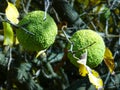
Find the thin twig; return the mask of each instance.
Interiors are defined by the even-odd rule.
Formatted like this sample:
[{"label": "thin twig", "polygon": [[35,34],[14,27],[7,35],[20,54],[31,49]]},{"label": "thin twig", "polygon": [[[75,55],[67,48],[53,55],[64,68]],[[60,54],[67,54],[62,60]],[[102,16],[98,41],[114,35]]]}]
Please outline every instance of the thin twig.
[{"label": "thin twig", "polygon": [[108,36],[108,24],[109,26],[108,22],[108,18],[106,21],[105,33],[106,36]]},{"label": "thin twig", "polygon": [[26,7],[26,12],[28,12],[30,7],[31,1],[33,0],[28,0]]},{"label": "thin twig", "polygon": [[80,59],[74,55],[76,54],[73,54],[73,57],[78,60]]},{"label": "thin twig", "polygon": [[61,23],[59,22],[61,22],[59,17],[58,14],[54,8],[52,8],[53,13],[54,11],[55,17],[57,20],[57,22]]},{"label": "thin twig", "polygon": [[77,50],[78,51],[73,51],[73,53],[76,53],[89,47],[96,43],[97,42],[95,42],[91,43],[91,44]]},{"label": "thin twig", "polygon": [[69,37],[65,32],[64,30],[68,27],[67,26],[63,26],[62,29],[62,31],[65,36],[65,37],[70,44],[72,44],[72,43],[69,39]]},{"label": "thin twig", "polygon": [[110,72],[108,72],[107,76],[104,82],[104,87],[105,87],[110,77]]},{"label": "thin twig", "polygon": [[0,16],[1,15],[5,16],[5,14],[0,12]]},{"label": "thin twig", "polygon": [[117,20],[116,22],[117,18],[115,14],[115,12],[112,12],[111,14],[113,18],[113,21],[115,22],[113,22],[116,28],[118,27],[118,23],[117,25],[118,21]]},{"label": "thin twig", "polygon": [[51,79],[52,77],[51,73],[49,76],[42,68],[42,74],[47,78]]},{"label": "thin twig", "polygon": [[63,26],[62,29],[63,34],[64,34],[66,39],[70,44],[71,45],[69,50],[67,51],[72,52],[73,50],[73,42],[71,42],[68,36],[65,32],[64,30],[66,27],[67,26]]},{"label": "thin twig", "polygon": [[110,11],[116,3],[116,1],[117,1],[119,0],[114,0],[111,6],[110,7]]},{"label": "thin twig", "polygon": [[107,34],[107,35],[104,33],[99,32],[99,34],[103,37],[115,38],[119,38],[120,36],[120,35]]},{"label": "thin twig", "polygon": [[50,72],[53,78],[56,78],[58,76],[54,71],[50,63],[51,62],[47,62],[46,64],[48,69]]},{"label": "thin twig", "polygon": [[97,27],[96,26],[93,22],[93,20],[90,20],[89,18],[89,20],[91,24],[94,28],[95,31],[97,31]]},{"label": "thin twig", "polygon": [[27,13],[28,13],[26,10],[25,5],[23,0],[21,2],[23,9],[24,12]]},{"label": "thin twig", "polygon": [[71,0],[71,2],[70,3],[73,8],[74,4],[75,0]]},{"label": "thin twig", "polygon": [[42,71],[42,72],[46,78],[59,78],[59,77],[54,71],[50,63],[51,62],[46,62],[47,69],[49,70],[50,74],[47,74],[44,70],[43,68]]},{"label": "thin twig", "polygon": [[12,61],[12,48],[10,46],[9,51],[9,57],[8,68],[8,72],[10,70],[10,66]]},{"label": "thin twig", "polygon": [[21,30],[23,30],[27,33],[32,34],[30,35],[35,35],[35,34],[29,31],[25,28],[23,26],[19,26],[8,21],[5,21],[11,24],[13,26],[17,28],[21,28]]},{"label": "thin twig", "polygon": [[46,20],[47,12],[50,5],[50,1],[48,0],[44,0],[45,7],[45,11],[43,20]]}]

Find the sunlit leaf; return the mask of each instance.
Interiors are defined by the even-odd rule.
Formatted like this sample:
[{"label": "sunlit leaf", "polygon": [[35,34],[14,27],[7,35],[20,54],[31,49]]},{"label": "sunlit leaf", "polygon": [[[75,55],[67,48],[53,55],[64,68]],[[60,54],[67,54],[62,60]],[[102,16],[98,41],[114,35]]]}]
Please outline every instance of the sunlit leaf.
[{"label": "sunlit leaf", "polygon": [[79,70],[79,74],[82,76],[86,76],[88,73],[87,69],[86,69],[85,65],[81,64],[80,63]]},{"label": "sunlit leaf", "polygon": [[8,2],[8,5],[5,11],[6,16],[9,21],[14,24],[18,24],[19,20],[18,21],[19,13],[17,9],[12,3]]},{"label": "sunlit leaf", "polygon": [[46,49],[44,50],[40,50],[42,51],[37,52],[36,58],[37,58],[46,51]]},{"label": "sunlit leaf", "polygon": [[100,14],[101,12],[102,14],[105,8],[105,6],[106,5],[102,4],[98,6],[97,5],[94,9],[93,7],[93,12],[95,13],[99,13]]},{"label": "sunlit leaf", "polygon": [[105,52],[104,58],[114,59],[112,53],[109,48],[106,47]]},{"label": "sunlit leaf", "polygon": [[109,48],[106,48],[104,56],[104,61],[107,66],[109,69],[110,73],[114,73],[115,64],[114,63],[114,58],[112,54],[112,53]]},{"label": "sunlit leaf", "polygon": [[87,56],[87,49],[85,53],[81,55],[81,59],[77,61],[79,64],[79,73],[81,76],[85,76],[89,73],[88,72],[86,68]]},{"label": "sunlit leaf", "polygon": [[18,39],[17,38],[16,36],[15,39],[15,45],[18,45],[19,43]]},{"label": "sunlit leaf", "polygon": [[13,30],[10,24],[6,22],[3,22],[4,34],[4,43],[2,44],[7,45],[8,45],[12,46],[14,41],[14,35]]},{"label": "sunlit leaf", "polygon": [[81,55],[81,59],[77,61],[79,65],[79,73],[81,76],[85,76],[88,75],[90,82],[97,88],[95,89],[102,90],[103,90],[103,82],[98,73],[99,72],[95,72],[97,71],[91,69],[90,67],[86,65],[87,59],[87,49],[85,53]]},{"label": "sunlit leaf", "polygon": [[91,70],[91,72],[89,72],[88,76],[91,83],[99,90],[103,90],[103,82],[99,75],[95,70]]}]

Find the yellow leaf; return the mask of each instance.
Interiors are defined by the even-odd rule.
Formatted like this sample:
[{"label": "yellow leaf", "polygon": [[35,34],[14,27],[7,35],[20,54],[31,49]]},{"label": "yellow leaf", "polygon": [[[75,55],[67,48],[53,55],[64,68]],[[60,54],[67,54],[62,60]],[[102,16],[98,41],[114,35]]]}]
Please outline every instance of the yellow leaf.
[{"label": "yellow leaf", "polygon": [[89,79],[92,84],[99,90],[103,90],[103,82],[99,75],[96,71],[91,69],[90,67],[86,65],[87,59],[87,49],[85,53],[81,55],[81,59],[77,61],[79,65],[79,74],[82,76],[86,76],[88,74]]},{"label": "yellow leaf", "polygon": [[91,70],[91,71],[88,75],[90,82],[99,90],[103,90],[103,82],[99,75],[95,70]]},{"label": "yellow leaf", "polygon": [[9,21],[14,24],[18,24],[19,20],[18,21],[19,13],[17,9],[12,3],[8,2],[8,5],[5,11],[6,16]]},{"label": "yellow leaf", "polygon": [[37,53],[36,58],[37,58],[47,50],[45,49],[46,50],[42,50]]},{"label": "yellow leaf", "polygon": [[19,42],[16,36],[15,38],[15,45],[19,44]]},{"label": "yellow leaf", "polygon": [[79,63],[79,73],[81,76],[85,76],[89,73],[88,72],[86,68],[87,56],[87,49],[85,53],[81,55],[81,59],[76,62]]},{"label": "yellow leaf", "polygon": [[114,59],[112,53],[109,48],[106,48],[104,56],[104,61],[107,66],[109,69],[110,73],[114,73],[115,64],[114,63]]},{"label": "yellow leaf", "polygon": [[82,76],[86,76],[88,73],[87,69],[86,69],[85,65],[81,64],[80,63],[79,70],[79,74]]},{"label": "yellow leaf", "polygon": [[14,35],[13,30],[10,24],[6,22],[3,22],[4,34],[4,43],[2,44],[7,45],[8,45],[12,46],[14,41]]}]

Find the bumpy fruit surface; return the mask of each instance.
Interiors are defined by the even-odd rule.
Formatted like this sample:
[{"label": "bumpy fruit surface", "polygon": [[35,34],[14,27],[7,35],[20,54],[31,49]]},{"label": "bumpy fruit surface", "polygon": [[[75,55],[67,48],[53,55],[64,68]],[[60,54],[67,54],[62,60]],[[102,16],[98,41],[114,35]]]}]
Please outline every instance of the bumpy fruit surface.
[{"label": "bumpy fruit surface", "polygon": [[[73,41],[73,51],[76,51],[75,56],[79,58],[80,58],[83,53],[85,53],[85,49],[87,49],[88,54],[87,59],[87,65],[92,68],[93,68],[97,66],[102,62],[104,55],[105,50],[105,46],[104,42],[102,38],[99,34],[92,30],[87,29],[83,30],[85,29],[81,30],[80,30],[74,33],[72,36],[70,40],[71,40],[72,43]],[[69,58],[71,63],[75,65],[77,67],[78,67],[77,58],[76,60],[70,52],[68,52],[68,58]],[[67,49],[69,50],[70,48],[70,44],[68,44]],[[82,48],[86,48],[84,49],[82,51]]]},{"label": "bumpy fruit surface", "polygon": [[[17,31],[16,29],[16,33],[18,40],[25,50],[34,51],[38,51],[46,49],[50,47],[54,42],[55,38],[57,34],[57,27],[52,17],[47,14],[46,19],[47,20],[43,20],[44,16],[45,11],[44,13],[44,11],[35,11],[28,13],[19,23],[18,25],[21,27],[25,28],[25,30],[24,30],[21,28],[20,27]],[[27,30],[28,32],[25,31]]]}]

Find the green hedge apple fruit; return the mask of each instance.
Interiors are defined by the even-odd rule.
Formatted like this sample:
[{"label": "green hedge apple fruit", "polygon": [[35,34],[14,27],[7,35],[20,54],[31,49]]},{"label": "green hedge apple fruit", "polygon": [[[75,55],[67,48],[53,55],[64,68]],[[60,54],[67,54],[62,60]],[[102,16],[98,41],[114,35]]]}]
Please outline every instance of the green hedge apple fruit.
[{"label": "green hedge apple fruit", "polygon": [[57,35],[57,28],[56,24],[51,16],[47,14],[46,19],[46,20],[43,19],[44,17],[45,12],[43,11],[34,11],[32,12],[31,12],[26,15],[25,16],[22,20],[20,20],[19,24],[18,24],[20,28],[17,31],[16,29],[16,33],[18,40],[25,50],[32,51],[38,51],[43,50],[48,48],[54,43],[56,35]]},{"label": "green hedge apple fruit", "polygon": [[[80,30],[74,33],[70,39],[70,40],[73,44],[73,51],[76,51],[75,56],[78,58],[80,58],[83,53],[85,53],[85,49],[86,49],[88,53],[87,60],[87,65],[92,68],[98,66],[102,61],[104,57],[105,48],[105,44],[102,38],[99,34],[92,30],[86,29],[82,29],[84,30]],[[68,58],[69,58],[71,63],[75,65],[77,68],[78,66],[77,59],[74,58],[72,53],[68,52]],[[69,43],[67,47],[67,49],[70,49],[71,44]]]}]

